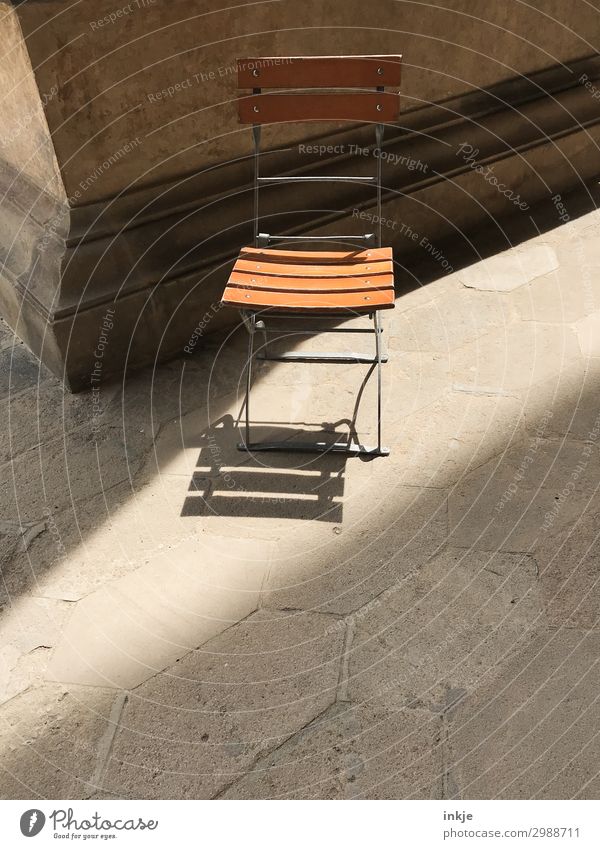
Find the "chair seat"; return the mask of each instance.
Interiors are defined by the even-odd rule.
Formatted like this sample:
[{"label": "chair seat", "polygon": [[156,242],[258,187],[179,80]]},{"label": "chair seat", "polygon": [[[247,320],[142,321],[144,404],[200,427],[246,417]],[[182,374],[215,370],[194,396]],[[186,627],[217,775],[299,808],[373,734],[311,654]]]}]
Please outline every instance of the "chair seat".
[{"label": "chair seat", "polygon": [[394,307],[394,287],[392,249],[388,247],[335,252],[286,250],[246,247],[241,252],[234,266],[223,295],[222,303],[242,309],[272,309],[303,312],[319,311],[367,313]]}]

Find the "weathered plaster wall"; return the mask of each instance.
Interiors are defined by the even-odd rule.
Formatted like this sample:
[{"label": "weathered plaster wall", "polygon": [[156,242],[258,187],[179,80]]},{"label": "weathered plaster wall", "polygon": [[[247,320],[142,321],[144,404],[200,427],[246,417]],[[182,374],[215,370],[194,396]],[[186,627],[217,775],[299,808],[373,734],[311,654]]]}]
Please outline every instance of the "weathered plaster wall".
[{"label": "weathered plaster wall", "polygon": [[64,198],[62,182],[43,107],[43,102],[49,105],[51,100],[57,96],[59,87],[57,83],[39,91],[17,15],[11,4],[0,2],[0,97],[2,116],[0,128],[0,157],[4,165],[11,167],[45,192],[60,199]]},{"label": "weathered plaster wall", "polygon": [[[0,26],[15,62],[1,70],[7,98],[6,131],[13,133],[20,113],[35,115],[30,130],[5,146],[2,184],[13,186],[1,205],[0,249],[7,270],[0,282],[0,312],[36,352],[73,387],[89,385],[94,346],[108,307],[116,313],[102,375],[121,373],[125,361],[135,366],[181,352],[207,306],[218,301],[231,257],[250,236],[250,132],[237,124],[235,62],[236,56],[401,52],[404,57],[402,125],[386,132],[387,151],[423,160],[428,169],[384,168],[386,214],[436,242],[451,235],[468,242],[468,233],[487,221],[516,215],[510,201],[477,176],[456,150],[467,140],[530,205],[554,191],[565,192],[599,173],[600,118],[596,101],[578,81],[583,71],[600,86],[599,9],[584,0],[502,0],[440,0],[433,5],[409,0],[269,0],[263,3],[207,2],[200,0],[27,0],[5,9]],[[270,128],[263,134],[266,148],[290,148],[279,156],[276,170],[332,168],[336,173],[354,172],[357,158],[300,158],[296,142],[325,137],[348,141],[347,126],[307,125]],[[319,200],[310,193],[293,193],[300,215],[273,223],[301,231],[318,209],[343,211],[333,230],[352,223],[350,211],[365,200],[353,191]],[[264,213],[276,217],[291,198],[273,190],[265,200]],[[391,240],[404,261],[409,261],[405,243],[396,229]],[[357,139],[371,143],[372,130],[362,128]],[[223,309],[210,326],[229,321]]]},{"label": "weathered plaster wall", "polygon": [[[78,204],[109,197],[127,188],[161,182],[246,153],[248,135],[240,131],[236,122],[234,65],[236,56],[403,52],[404,56],[403,107],[407,112],[520,74],[535,71],[594,52],[599,46],[598,9],[582,0],[547,0],[492,2],[485,0],[441,0],[435,4],[393,0],[271,0],[265,3],[211,2],[204,0],[82,0],[74,5],[58,0],[31,0],[17,7],[41,92],[60,86],[60,96],[49,100],[46,110],[68,195]],[[76,193],[100,164],[118,155],[119,159],[77,197]],[[277,137],[305,138],[306,129],[287,129]],[[170,87],[180,86],[172,96],[159,94]],[[138,138],[131,153],[118,154]]]}]

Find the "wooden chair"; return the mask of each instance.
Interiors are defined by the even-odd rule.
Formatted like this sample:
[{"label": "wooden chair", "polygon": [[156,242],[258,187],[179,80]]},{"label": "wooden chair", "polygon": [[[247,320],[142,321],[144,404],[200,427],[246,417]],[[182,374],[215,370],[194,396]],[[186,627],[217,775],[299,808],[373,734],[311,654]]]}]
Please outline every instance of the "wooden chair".
[{"label": "wooden chair", "polygon": [[[385,86],[400,86],[401,56],[371,56],[260,58],[238,60],[238,89],[253,91],[241,95],[239,99],[239,122],[253,125],[254,151],[254,246],[243,248],[234,266],[222,298],[222,303],[239,308],[250,337],[246,377],[245,438],[238,448],[249,451],[323,452],[334,451],[348,454],[389,455],[389,450],[381,445],[381,365],[387,359],[383,354],[379,310],[394,308],[393,250],[381,245],[381,149],[384,124],[399,119],[399,92],[385,92]],[[252,442],[250,428],[250,390],[255,353],[254,336],[259,330],[266,340],[258,359],[291,362],[367,363],[378,369],[377,445],[369,448],[351,437],[341,442]],[[363,177],[284,177],[264,177],[259,174],[261,125],[289,121],[341,121],[374,123],[376,175]],[[259,189],[262,184],[299,181],[371,182],[377,191],[377,232],[355,236],[278,236],[259,232]],[[268,319],[308,318],[333,319],[364,314],[368,315],[374,325],[361,331],[375,335],[375,354],[295,353],[268,355]],[[309,251],[268,247],[272,244],[309,242],[363,243],[361,248],[339,251]],[[338,89],[343,91],[307,93],[311,89]],[[326,332],[349,332],[343,327],[335,326]],[[284,90],[276,93],[263,93],[263,88]]]}]

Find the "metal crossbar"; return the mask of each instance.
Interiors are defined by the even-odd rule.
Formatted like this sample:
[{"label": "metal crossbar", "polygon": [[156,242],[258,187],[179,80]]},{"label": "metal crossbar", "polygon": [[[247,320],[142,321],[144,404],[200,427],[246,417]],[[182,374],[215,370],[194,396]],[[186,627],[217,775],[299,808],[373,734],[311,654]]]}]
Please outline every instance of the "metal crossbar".
[{"label": "metal crossbar", "polygon": [[368,183],[375,183],[377,179],[375,176],[304,176],[301,175],[297,176],[262,176],[258,178],[259,183],[275,183],[324,182],[337,182]]},{"label": "metal crossbar", "polygon": [[266,233],[259,233],[257,239],[256,247],[265,247],[271,242],[312,242],[316,241],[335,242],[348,242],[363,241],[374,244],[376,241],[376,234],[338,235],[316,236],[309,235],[305,236],[281,235],[273,235]]}]

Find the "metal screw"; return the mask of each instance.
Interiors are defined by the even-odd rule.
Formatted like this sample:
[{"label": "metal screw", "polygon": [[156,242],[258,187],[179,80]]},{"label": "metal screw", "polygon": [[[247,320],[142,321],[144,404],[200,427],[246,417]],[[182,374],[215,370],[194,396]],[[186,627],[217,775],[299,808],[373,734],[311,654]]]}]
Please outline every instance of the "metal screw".
[{"label": "metal screw", "polygon": [[364,296],[365,301],[366,300],[370,300],[370,296]]},{"label": "metal screw", "polygon": [[[378,112],[380,112],[384,109],[383,108],[382,104],[377,104],[376,108]],[[256,111],[258,111],[257,109]]]},{"label": "metal screw", "polygon": [[245,298],[249,299],[250,298],[250,294],[246,294],[245,297]]},{"label": "metal screw", "polygon": [[[258,106],[254,106],[253,109],[254,112],[257,113],[259,112],[259,108]],[[378,108],[379,110],[379,105]]]},{"label": "metal screw", "polygon": [[377,74],[379,75],[383,75],[383,69],[382,67],[378,67],[377,70]]},{"label": "metal screw", "polygon": [[254,77],[258,77],[259,75],[259,70],[257,69],[253,69],[252,74]]}]

